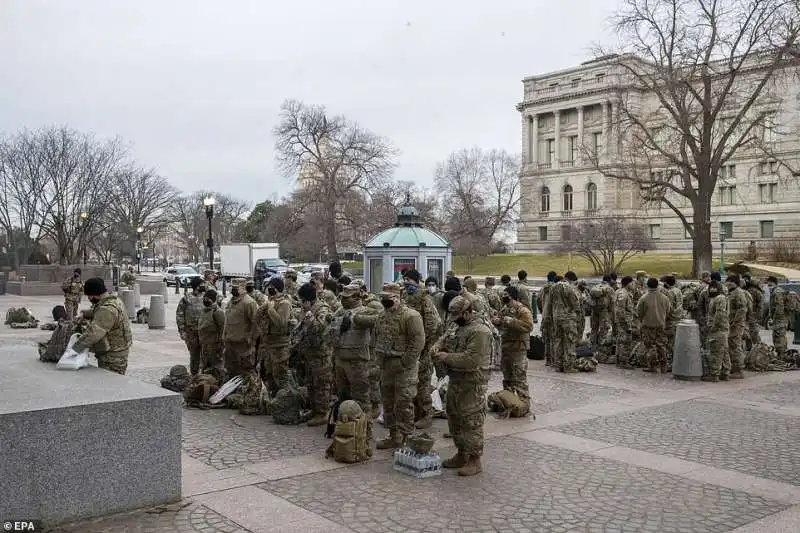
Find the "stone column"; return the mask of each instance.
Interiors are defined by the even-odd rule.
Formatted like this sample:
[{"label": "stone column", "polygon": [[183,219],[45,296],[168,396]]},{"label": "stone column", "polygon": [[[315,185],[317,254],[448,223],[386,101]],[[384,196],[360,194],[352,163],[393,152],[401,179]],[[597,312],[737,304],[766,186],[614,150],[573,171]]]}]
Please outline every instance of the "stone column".
[{"label": "stone column", "polygon": [[530,162],[534,165],[534,169],[538,167],[538,115],[535,114],[530,116],[531,124],[529,129],[530,131],[529,144],[530,142]]},{"label": "stone column", "polygon": [[560,118],[560,113],[557,109],[554,113],[555,125],[554,127],[555,131],[555,157],[552,163],[552,168],[556,169],[560,167],[561,143]]},{"label": "stone column", "polygon": [[133,286],[133,295],[134,307],[138,309],[141,305],[141,296],[140,287],[139,283],[134,283]]},{"label": "stone column", "polygon": [[597,149],[602,151],[600,159],[604,162],[607,162],[607,149],[609,134],[609,104],[606,100],[602,104],[602,133],[601,146]]},{"label": "stone column", "polygon": [[129,319],[133,320],[136,316],[136,310],[134,304],[134,291],[125,289],[120,291],[119,295],[124,305],[128,315]]},{"label": "stone column", "polygon": [[579,105],[577,109],[578,117],[577,116],[578,124],[577,138],[578,150],[578,159],[575,164],[577,165],[581,165],[583,160],[584,117],[584,106]]},{"label": "stone column", "polygon": [[163,303],[165,304],[169,303],[168,294],[169,293],[167,284],[163,281],[160,286],[160,292],[163,297]]},{"label": "stone column", "polygon": [[148,320],[148,329],[165,329],[166,323],[166,318],[164,300],[164,295],[151,295]]}]

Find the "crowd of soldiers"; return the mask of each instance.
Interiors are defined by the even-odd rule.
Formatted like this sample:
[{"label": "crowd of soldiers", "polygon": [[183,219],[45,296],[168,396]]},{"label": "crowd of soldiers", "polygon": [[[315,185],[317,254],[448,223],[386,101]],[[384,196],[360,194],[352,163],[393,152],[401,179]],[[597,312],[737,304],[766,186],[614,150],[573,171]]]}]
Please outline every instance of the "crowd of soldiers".
[{"label": "crowd of soldiers", "polygon": [[195,279],[177,307],[176,317],[179,333],[189,349],[191,374],[211,374],[223,382],[236,376],[259,376],[273,398],[285,385],[290,371],[304,375],[311,412],[308,426],[326,425],[333,398],[354,400],[369,417],[382,416],[389,435],[374,444],[379,449],[400,448],[415,431],[430,428],[434,414],[432,402],[433,382],[449,377],[444,414],[459,453],[444,462],[445,467],[458,468],[461,475],[474,475],[482,470],[483,437],[488,379],[491,368],[503,370],[503,383],[529,401],[526,357],[537,310],[534,293],[528,287],[525,272],[520,272],[516,283],[504,275],[498,288],[493,278],[487,278],[479,291],[476,280],[466,276],[463,282],[449,272],[442,288],[436,278],[423,279],[417,270],[402,271],[397,283],[384,284],[379,294],[371,294],[363,283],[342,272],[339,263],[331,263],[327,280],[321,271],[313,273],[309,283],[297,286],[297,273],[291,270],[266,282],[266,296],[250,280],[238,279],[232,282],[231,297],[225,305],[213,285]]}]

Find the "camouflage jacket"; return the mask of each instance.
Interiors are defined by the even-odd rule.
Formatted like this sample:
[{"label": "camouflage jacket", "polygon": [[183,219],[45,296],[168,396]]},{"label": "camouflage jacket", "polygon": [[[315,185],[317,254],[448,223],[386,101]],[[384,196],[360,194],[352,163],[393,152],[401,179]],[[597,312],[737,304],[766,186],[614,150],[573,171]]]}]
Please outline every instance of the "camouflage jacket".
[{"label": "camouflage jacket", "polygon": [[121,277],[120,282],[121,283],[127,285],[131,285],[136,282],[136,275],[131,272],[124,272]]},{"label": "camouflage jacket", "polygon": [[484,385],[488,382],[492,336],[488,328],[479,319],[474,319],[463,326],[458,328],[453,332],[454,342],[448,342],[448,351],[439,352],[442,362],[447,368],[447,372],[450,377],[451,383],[458,382],[477,382]]},{"label": "camouflage jacket", "polygon": [[773,322],[779,324],[787,321],[786,301],[787,297],[785,291],[781,287],[776,287],[770,291],[770,308],[769,315]]},{"label": "camouflage jacket", "polygon": [[520,302],[524,305],[529,309],[531,309],[532,300],[531,295],[530,289],[525,281],[518,281],[512,284],[514,286],[519,290],[520,298]]},{"label": "camouflage jacket", "polygon": [[202,344],[214,344],[222,341],[226,318],[224,311],[214,304],[210,307],[205,307],[199,317],[198,322],[198,328],[197,328],[199,339]]},{"label": "camouflage jacket", "polygon": [[203,295],[195,295],[191,293],[187,293],[182,297],[177,306],[176,311],[176,321],[179,334],[182,336],[186,330],[197,331],[199,319],[204,310],[203,299]]},{"label": "camouflage jacket", "polygon": [[720,294],[710,300],[707,319],[707,326],[710,333],[728,333],[730,328],[729,317],[729,306],[728,299],[724,294]]},{"label": "camouflage jacket", "polygon": [[636,315],[643,327],[658,328],[664,328],[671,309],[670,299],[657,289],[649,289],[639,300],[636,305]]},{"label": "camouflage jacket", "polygon": [[65,352],[70,338],[76,331],[76,324],[70,320],[60,320],[57,325],[53,333],[44,350],[40,350],[40,360],[46,362],[57,362]]},{"label": "camouflage jacket", "polygon": [[496,313],[500,312],[503,307],[503,304],[500,295],[495,287],[485,287],[478,290],[478,295],[482,297],[493,311]]},{"label": "camouflage jacket", "polygon": [[752,283],[747,286],[746,291],[752,298],[752,311],[756,321],[760,321],[763,314],[764,304],[764,292],[757,284]]},{"label": "camouflage jacket", "polygon": [[420,355],[425,347],[426,341],[425,331],[422,316],[416,311],[401,303],[398,309],[384,310],[376,317],[374,332],[376,336],[376,353],[380,356],[386,358],[401,358],[404,362],[404,366],[409,367],[418,360]]},{"label": "camouflage jacket", "polygon": [[328,329],[332,319],[332,315],[331,310],[323,301],[317,300],[309,311],[310,316],[302,315],[301,321],[297,327],[297,340],[295,347],[299,350],[306,356],[320,353],[329,349]]},{"label": "camouflage jacket", "polygon": [[667,294],[666,294],[670,301],[670,313],[668,317],[667,322],[674,325],[684,318],[683,299],[683,294],[680,288],[676,286],[672,287],[667,289]]},{"label": "camouflage jacket", "polygon": [[292,299],[297,299],[297,292],[298,288],[296,282],[285,277],[284,281],[285,283],[284,294],[288,296]]},{"label": "camouflage jacket", "polygon": [[590,303],[592,312],[596,314],[607,313],[612,313],[614,308],[614,292],[608,284],[603,283],[590,289]]},{"label": "camouflage jacket", "polygon": [[321,301],[326,304],[331,312],[335,312],[341,308],[341,304],[339,300],[335,294],[328,289],[324,289],[318,296],[318,301]]},{"label": "camouflage jacket", "polygon": [[257,290],[252,290],[254,291],[248,293],[253,300],[260,306],[264,305],[267,301],[267,297],[261,291]]},{"label": "camouflage jacket", "polygon": [[426,293],[419,290],[415,293],[404,292],[403,297],[403,301],[406,306],[416,311],[421,315],[425,332],[425,337],[426,345],[430,345],[437,340],[441,333],[442,322],[432,297]]},{"label": "camouflage jacket", "polygon": [[329,330],[329,334],[336,358],[344,360],[362,360],[367,361],[371,358],[369,349],[373,342],[373,329],[379,313],[376,309],[361,305],[352,309],[342,309],[333,316]]},{"label": "camouflage jacket", "polygon": [[249,295],[244,294],[239,296],[231,298],[228,308],[224,333],[224,340],[227,342],[250,342],[254,343],[257,333],[256,315],[258,310],[258,305]]},{"label": "camouflage jacket", "polygon": [[443,306],[443,299],[445,292],[439,289],[435,294],[431,295],[443,325],[446,321],[447,310]]},{"label": "camouflage jacket", "polygon": [[67,301],[76,302],[80,302],[83,292],[83,284],[80,279],[76,279],[73,277],[65,280],[62,284],[62,290]]},{"label": "camouflage jacket", "polygon": [[521,302],[512,301],[502,308],[499,314],[501,321],[498,327],[500,331],[502,340],[502,349],[515,352],[522,351],[527,351],[530,345],[530,336],[533,329],[533,318],[531,310]]},{"label": "camouflage jacket", "polygon": [[732,328],[743,328],[747,322],[748,306],[748,301],[745,293],[741,288],[737,287],[727,294],[728,302],[729,321]]},{"label": "camouflage jacket", "polygon": [[615,304],[614,319],[618,329],[622,332],[633,329],[636,322],[636,313],[632,297],[630,291],[626,288],[619,288],[615,294]]},{"label": "camouflage jacket", "polygon": [[73,347],[75,351],[80,352],[87,348],[91,349],[97,355],[114,352],[119,352],[129,349],[132,344],[132,336],[129,317],[122,301],[115,296],[106,293],[93,308],[93,317],[91,322],[86,328],[80,338]]},{"label": "camouflage jacket", "polygon": [[546,299],[545,315],[553,320],[574,320],[583,313],[581,298],[576,288],[566,281],[561,281],[553,285],[548,292]]},{"label": "camouflage jacket", "polygon": [[257,312],[257,323],[261,341],[272,346],[284,346],[289,343],[291,334],[290,322],[292,307],[289,297],[284,295],[276,295],[275,297],[265,301],[265,304],[260,307]]},{"label": "camouflage jacket", "polygon": [[549,293],[555,283],[549,281],[545,283],[545,284],[540,291],[538,300],[537,301],[538,308],[540,312],[544,312]]},{"label": "camouflage jacket", "polygon": [[382,311],[383,307],[381,303],[379,298],[373,294],[369,293],[365,295],[367,296],[362,297],[362,304],[367,307],[374,309],[378,311]]}]

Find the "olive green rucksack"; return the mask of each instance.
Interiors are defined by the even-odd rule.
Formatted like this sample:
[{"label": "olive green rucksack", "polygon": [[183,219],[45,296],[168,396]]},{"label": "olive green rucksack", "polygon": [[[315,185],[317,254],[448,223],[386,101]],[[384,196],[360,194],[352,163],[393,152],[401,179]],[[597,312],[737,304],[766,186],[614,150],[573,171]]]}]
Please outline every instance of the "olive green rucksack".
[{"label": "olive green rucksack", "polygon": [[368,425],[373,423],[372,418],[364,413],[358,404],[352,400],[347,400],[339,403],[333,435],[333,441],[326,452],[326,457],[331,457],[337,462],[351,464],[365,461],[369,458]]}]

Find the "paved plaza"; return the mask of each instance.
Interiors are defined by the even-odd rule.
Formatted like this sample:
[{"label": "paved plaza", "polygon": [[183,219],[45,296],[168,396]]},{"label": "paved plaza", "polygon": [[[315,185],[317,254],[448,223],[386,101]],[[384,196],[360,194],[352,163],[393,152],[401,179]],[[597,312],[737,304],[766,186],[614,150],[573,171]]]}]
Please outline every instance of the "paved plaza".
[{"label": "paved plaza", "polygon": [[[379,452],[366,464],[346,466],[323,458],[328,442],[322,428],[275,425],[269,417],[243,417],[235,411],[183,409],[183,500],[173,505],[130,512],[54,529],[52,533],[268,533],[540,532],[547,533],[743,533],[800,531],[800,372],[747,374],[745,380],[717,383],[687,382],[601,364],[597,373],[564,375],[553,373],[537,360],[528,368],[536,419],[488,419],[484,473],[464,479],[447,470],[439,477],[420,480],[392,471],[389,452]],[[167,330],[150,332],[145,325],[133,324],[135,341],[128,370],[128,378],[156,384],[174,364],[188,364],[188,355],[173,323],[177,298],[170,293]],[[40,320],[46,319],[57,298],[26,298],[0,295],[0,310],[26,305]],[[13,330],[0,328],[0,342],[46,339],[50,333],[38,330]],[[452,441],[442,437],[447,421],[437,420],[432,431],[443,456],[452,454]],[[499,388],[500,376],[495,373],[490,391]]]}]

